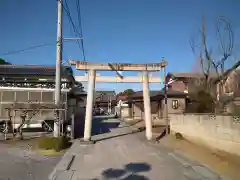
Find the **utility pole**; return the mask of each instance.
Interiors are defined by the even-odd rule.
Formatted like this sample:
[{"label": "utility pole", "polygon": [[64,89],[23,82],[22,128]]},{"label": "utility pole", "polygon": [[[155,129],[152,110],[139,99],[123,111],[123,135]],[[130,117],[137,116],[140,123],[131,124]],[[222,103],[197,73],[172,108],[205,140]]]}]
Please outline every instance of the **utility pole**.
[{"label": "utility pole", "polygon": [[[166,137],[169,133],[169,126],[168,111],[168,103],[167,105],[168,101],[167,90],[168,87],[166,73],[166,66],[163,67],[164,71],[164,113],[166,125],[165,129],[166,133]],[[163,57],[162,62],[164,62],[164,58]]]},{"label": "utility pole", "polygon": [[109,111],[111,115],[112,113],[112,99],[110,95],[110,101],[109,105],[110,107],[109,106],[110,109]]},{"label": "utility pole", "polygon": [[[61,103],[61,73],[62,55],[62,0],[57,0],[58,13],[57,28],[57,38],[56,55],[56,64],[55,81],[55,103],[57,106],[58,109]],[[59,120],[57,121],[59,122],[55,121],[54,126],[54,137],[58,137],[60,133],[60,124],[59,124],[61,120]]]}]

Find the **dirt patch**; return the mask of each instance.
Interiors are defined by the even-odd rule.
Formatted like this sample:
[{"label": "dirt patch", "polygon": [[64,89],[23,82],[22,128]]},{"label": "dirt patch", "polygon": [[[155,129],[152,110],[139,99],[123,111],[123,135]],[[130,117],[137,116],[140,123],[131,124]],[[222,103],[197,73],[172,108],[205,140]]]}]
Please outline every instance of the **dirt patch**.
[{"label": "dirt patch", "polygon": [[31,147],[33,149],[37,149],[37,143],[39,139],[39,137],[35,138],[30,138],[21,140],[16,138],[17,139],[10,139],[0,142],[7,145],[10,147],[14,147],[25,148]]},{"label": "dirt patch", "polygon": [[36,152],[42,155],[47,156],[59,156],[63,155],[66,151],[66,149],[59,152],[57,152],[54,150],[38,150],[40,149],[36,150]]},{"label": "dirt patch", "polygon": [[213,169],[218,173],[222,175],[230,178],[234,180],[239,180],[240,174],[240,157],[235,155],[230,154],[225,152],[210,149],[206,147],[200,146],[185,139],[181,140],[177,139],[174,135],[170,135],[167,137],[165,137],[161,139],[159,143],[164,145],[174,150],[178,151],[195,160]]}]

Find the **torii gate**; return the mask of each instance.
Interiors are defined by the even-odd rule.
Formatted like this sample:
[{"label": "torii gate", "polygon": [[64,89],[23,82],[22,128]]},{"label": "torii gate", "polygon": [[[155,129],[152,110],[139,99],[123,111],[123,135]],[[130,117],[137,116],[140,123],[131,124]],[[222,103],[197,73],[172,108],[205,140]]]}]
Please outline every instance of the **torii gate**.
[{"label": "torii gate", "polygon": [[[115,82],[132,83],[134,82],[139,83],[143,83],[143,94],[145,118],[146,134],[146,138],[151,141],[152,137],[152,130],[151,109],[149,91],[149,82],[154,83],[161,83],[162,81],[160,77],[149,77],[149,72],[154,72],[164,70],[164,81],[166,81],[166,74],[165,70],[167,63],[164,59],[159,63],[137,64],[115,63],[99,63],[80,61],[70,60],[70,65],[75,66],[77,70],[88,70],[88,76],[75,76],[76,81],[88,81],[88,90],[86,108],[85,122],[84,133],[84,141],[87,142],[91,141],[92,118],[93,116],[93,106],[95,86],[96,81],[99,82]],[[142,77],[124,77],[119,74],[118,71],[138,71],[142,72]],[[99,76],[96,76],[96,71],[116,71],[118,76],[119,77],[111,77],[107,76],[103,77]]]}]

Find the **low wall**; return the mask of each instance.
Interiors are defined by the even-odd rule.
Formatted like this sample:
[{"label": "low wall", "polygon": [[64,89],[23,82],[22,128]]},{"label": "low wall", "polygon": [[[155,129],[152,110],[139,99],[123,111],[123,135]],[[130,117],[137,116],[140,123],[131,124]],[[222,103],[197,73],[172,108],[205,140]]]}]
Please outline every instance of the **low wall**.
[{"label": "low wall", "polygon": [[240,117],[233,116],[213,115],[207,115],[185,114],[169,114],[171,131],[181,133],[184,137],[188,139],[199,143],[203,143],[209,147],[214,148],[234,154],[240,155]]},{"label": "low wall", "polygon": [[126,118],[130,116],[129,113],[129,108],[127,107],[121,107],[120,110],[120,114],[121,118]]}]

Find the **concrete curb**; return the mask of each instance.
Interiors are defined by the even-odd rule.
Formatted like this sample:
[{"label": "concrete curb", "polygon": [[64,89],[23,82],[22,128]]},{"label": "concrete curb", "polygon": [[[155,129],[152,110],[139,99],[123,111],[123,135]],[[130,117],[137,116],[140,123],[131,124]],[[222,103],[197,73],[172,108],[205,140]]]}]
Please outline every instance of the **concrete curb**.
[{"label": "concrete curb", "polygon": [[73,162],[75,158],[75,155],[71,155],[66,153],[62,158],[58,164],[56,165],[54,169],[48,177],[49,180],[53,180],[56,179],[57,174],[63,171],[66,171],[70,169]]},{"label": "concrete curb", "polygon": [[92,140],[88,141],[85,141],[82,139],[79,140],[81,146],[82,145],[92,145],[96,143],[96,142]]}]

